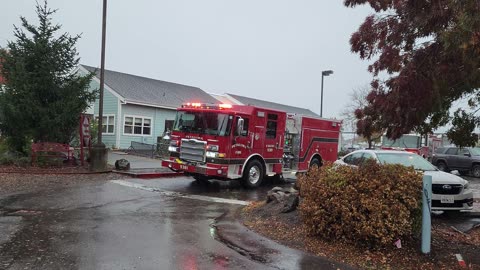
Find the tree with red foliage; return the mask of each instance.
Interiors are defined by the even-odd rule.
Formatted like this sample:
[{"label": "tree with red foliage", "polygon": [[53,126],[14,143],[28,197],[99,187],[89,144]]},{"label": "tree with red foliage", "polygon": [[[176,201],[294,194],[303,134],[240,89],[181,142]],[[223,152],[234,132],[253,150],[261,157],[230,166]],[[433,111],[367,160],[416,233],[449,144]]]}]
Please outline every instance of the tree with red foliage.
[{"label": "tree with red foliage", "polygon": [[[470,97],[470,106],[477,107],[480,100],[480,56],[480,2],[476,0],[440,0],[436,1],[414,0],[344,0],[346,7],[368,4],[374,9],[375,14],[368,16],[359,28],[351,37],[350,42],[352,51],[359,54],[361,59],[375,60],[368,68],[374,77],[371,84],[373,90],[369,95],[369,104],[357,113],[359,127],[365,126],[362,132],[368,132],[368,119],[374,117],[375,123],[386,129],[387,136],[393,139],[399,138],[403,134],[416,130],[428,133],[449,121],[449,111],[453,102],[461,98]],[[450,139],[459,146],[472,145],[474,137],[454,136],[459,132],[450,132]],[[452,125],[478,123],[478,118],[472,112],[456,113],[454,119],[467,115],[471,121],[452,121]],[[453,126],[454,130],[471,130],[471,128]]]}]

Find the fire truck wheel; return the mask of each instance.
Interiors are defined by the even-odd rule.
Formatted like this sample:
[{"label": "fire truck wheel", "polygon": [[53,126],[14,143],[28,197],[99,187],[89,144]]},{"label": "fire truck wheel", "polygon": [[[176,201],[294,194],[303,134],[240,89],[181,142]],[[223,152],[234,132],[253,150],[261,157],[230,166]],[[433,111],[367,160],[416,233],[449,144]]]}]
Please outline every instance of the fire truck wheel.
[{"label": "fire truck wheel", "polygon": [[313,158],[310,164],[310,168],[316,167],[317,168],[321,167],[321,163],[319,159],[318,158],[314,158],[314,160]]},{"label": "fire truck wheel", "polygon": [[194,175],[193,178],[195,179],[197,183],[204,184],[209,182],[208,180],[210,179],[206,176],[202,175]]},{"label": "fire truck wheel", "polygon": [[262,183],[264,175],[263,165],[262,165],[260,161],[256,160],[251,160],[247,165],[244,171],[242,182],[243,185],[247,188],[254,188],[258,187]]}]

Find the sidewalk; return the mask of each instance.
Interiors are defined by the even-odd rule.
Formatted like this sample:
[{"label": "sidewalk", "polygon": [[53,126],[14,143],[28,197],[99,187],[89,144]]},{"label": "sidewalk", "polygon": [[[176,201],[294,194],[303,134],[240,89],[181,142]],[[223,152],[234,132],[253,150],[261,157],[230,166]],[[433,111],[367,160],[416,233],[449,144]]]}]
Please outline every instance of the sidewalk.
[{"label": "sidewalk", "polygon": [[155,159],[133,155],[124,152],[118,151],[108,151],[108,164],[114,166],[116,160],[123,159],[127,159],[130,163],[130,171],[116,171],[114,172],[130,175],[134,177],[143,178],[149,178],[164,177],[182,175],[179,173],[174,172],[168,168],[162,167],[160,159]]}]

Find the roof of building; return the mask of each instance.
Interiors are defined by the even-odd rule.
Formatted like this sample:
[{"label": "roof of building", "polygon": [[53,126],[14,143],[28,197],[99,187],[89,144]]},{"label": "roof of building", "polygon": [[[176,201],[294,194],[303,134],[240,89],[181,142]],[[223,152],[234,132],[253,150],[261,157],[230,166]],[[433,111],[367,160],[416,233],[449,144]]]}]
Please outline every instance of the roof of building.
[{"label": "roof of building", "polygon": [[[146,105],[176,108],[181,107],[182,103],[189,102],[216,103],[218,101],[200,88],[169,82],[133,75],[109,70],[105,70],[105,85],[121,96],[128,102],[140,103]],[[85,69],[90,72],[96,72],[96,77],[99,78],[100,70],[91,66],[81,65]]]},{"label": "roof of building", "polygon": [[239,101],[236,100],[226,94],[222,94],[210,93],[209,94],[222,103],[234,105],[245,105]]},{"label": "roof of building", "polygon": [[284,111],[288,113],[292,113],[309,116],[314,116],[318,117],[318,114],[315,113],[310,110],[302,108],[286,105],[267,101],[251,98],[237,95],[233,94],[226,94],[235,100],[243,104],[244,105],[250,105]]}]

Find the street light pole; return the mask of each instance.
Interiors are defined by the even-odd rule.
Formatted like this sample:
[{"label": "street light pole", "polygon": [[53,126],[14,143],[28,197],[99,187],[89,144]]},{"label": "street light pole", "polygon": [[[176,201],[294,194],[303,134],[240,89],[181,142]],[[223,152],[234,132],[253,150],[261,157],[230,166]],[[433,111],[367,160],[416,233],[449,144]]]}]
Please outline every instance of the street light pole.
[{"label": "street light pole", "polygon": [[105,145],[102,141],[103,123],[103,109],[104,89],[105,61],[105,55],[106,33],[107,4],[107,0],[103,0],[102,32],[101,57],[100,79],[99,100],[99,104],[98,113],[99,117],[98,122],[98,134],[97,143],[91,148],[90,157],[90,170],[98,172],[106,170],[107,166],[107,149]]},{"label": "street light pole", "polygon": [[321,86],[321,98],[320,113],[320,117],[323,117],[323,94],[324,80],[324,76],[328,76],[334,73],[333,72],[332,70],[324,70],[326,71],[322,71]]}]

